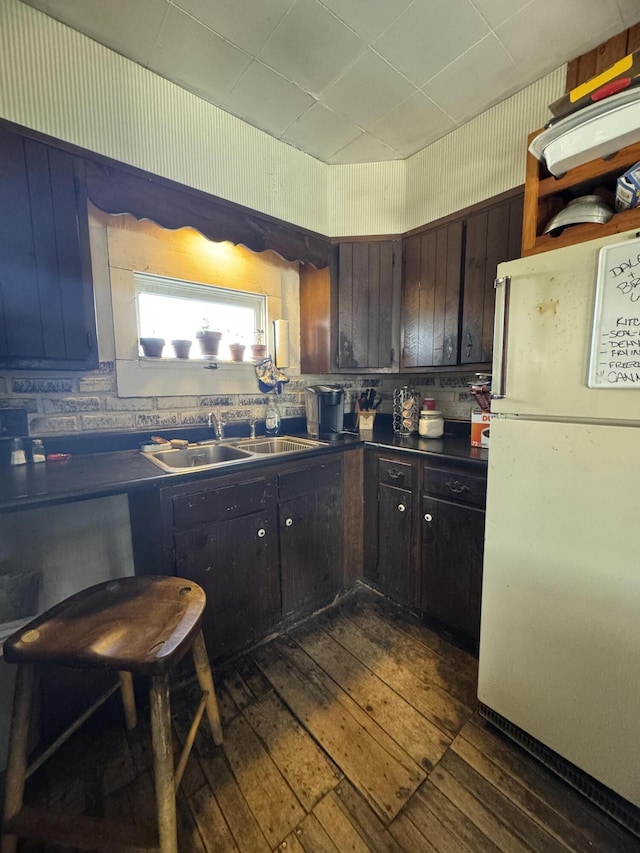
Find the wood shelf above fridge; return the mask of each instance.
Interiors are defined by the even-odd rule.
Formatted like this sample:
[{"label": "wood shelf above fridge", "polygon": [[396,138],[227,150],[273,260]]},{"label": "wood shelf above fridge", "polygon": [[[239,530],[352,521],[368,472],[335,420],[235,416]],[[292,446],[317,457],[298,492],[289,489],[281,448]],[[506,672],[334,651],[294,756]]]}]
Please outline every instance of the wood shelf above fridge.
[{"label": "wood shelf above fridge", "polygon": [[[621,149],[607,158],[599,158],[571,169],[559,178],[553,177],[542,163],[528,152],[525,191],[522,244],[522,255],[526,256],[586,241],[640,227],[640,208],[617,213],[605,224],[587,223],[568,227],[557,237],[542,233],[546,225],[552,217],[565,207],[572,198],[589,194],[597,194],[613,208],[617,178],[631,166],[640,161],[640,141]],[[542,131],[537,131],[529,136],[528,143]]]}]

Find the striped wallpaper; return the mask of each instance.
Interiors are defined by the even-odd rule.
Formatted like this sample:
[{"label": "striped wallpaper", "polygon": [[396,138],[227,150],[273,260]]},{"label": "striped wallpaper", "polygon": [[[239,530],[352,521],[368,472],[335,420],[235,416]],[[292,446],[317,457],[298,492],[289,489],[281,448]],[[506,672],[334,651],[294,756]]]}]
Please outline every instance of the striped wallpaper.
[{"label": "striped wallpaper", "polygon": [[352,165],[327,165],[268,135],[17,0],[1,0],[0,13],[0,116],[9,120],[298,225],[331,236],[400,233],[524,182],[525,134],[545,123],[547,107],[564,89],[563,67],[406,160]]}]

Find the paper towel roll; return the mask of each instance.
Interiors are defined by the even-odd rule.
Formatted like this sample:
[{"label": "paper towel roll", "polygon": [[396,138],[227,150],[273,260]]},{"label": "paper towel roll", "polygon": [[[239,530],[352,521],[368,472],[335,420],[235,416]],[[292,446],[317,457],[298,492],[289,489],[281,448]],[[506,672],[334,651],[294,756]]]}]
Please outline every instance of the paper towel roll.
[{"label": "paper towel roll", "polygon": [[274,339],[275,361],[277,367],[281,368],[288,367],[290,359],[289,346],[289,320],[279,319],[274,321]]}]

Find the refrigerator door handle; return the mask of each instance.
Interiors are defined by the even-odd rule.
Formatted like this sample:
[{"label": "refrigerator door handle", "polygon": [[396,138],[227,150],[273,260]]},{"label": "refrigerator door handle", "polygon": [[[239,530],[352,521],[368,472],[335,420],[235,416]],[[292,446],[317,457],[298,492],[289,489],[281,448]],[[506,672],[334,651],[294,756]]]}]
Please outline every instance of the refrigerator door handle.
[{"label": "refrigerator door handle", "polygon": [[493,361],[492,383],[497,392],[491,394],[492,399],[504,399],[506,395],[507,363],[507,354],[509,311],[511,276],[507,275],[495,279],[494,286],[496,292]]}]

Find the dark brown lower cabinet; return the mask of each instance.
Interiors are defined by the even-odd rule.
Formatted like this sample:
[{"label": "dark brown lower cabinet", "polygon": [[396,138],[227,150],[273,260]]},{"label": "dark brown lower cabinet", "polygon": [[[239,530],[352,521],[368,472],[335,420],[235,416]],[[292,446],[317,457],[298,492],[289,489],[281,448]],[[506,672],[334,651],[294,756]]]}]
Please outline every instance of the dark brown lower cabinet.
[{"label": "dark brown lower cabinet", "polygon": [[415,516],[418,472],[417,459],[404,454],[368,450],[365,454],[365,524],[364,529],[365,577],[391,598],[399,603],[409,606],[418,605],[417,575],[415,542]]},{"label": "dark brown lower cabinet", "polygon": [[421,503],[422,516],[421,569],[421,608],[425,613],[476,642],[479,638],[480,612],[482,585],[482,564],[484,533],[484,511],[423,495]]},{"label": "dark brown lower cabinet", "polygon": [[342,532],[343,528],[342,491],[342,459],[336,459],[329,462],[301,468],[280,474],[278,478],[279,500],[279,534],[283,616],[304,611],[328,601],[342,586]]},{"label": "dark brown lower cabinet", "polygon": [[175,534],[175,574],[191,579],[202,586],[207,596],[207,611],[203,626],[206,643],[212,657],[216,658],[247,645],[264,634],[280,618],[280,589],[277,559],[277,530],[270,524],[266,510],[238,518],[203,525]]},{"label": "dark brown lower cabinet", "polygon": [[420,529],[421,545],[421,608],[424,613],[473,643],[479,640],[486,492],[486,476],[466,467],[447,467],[433,463],[423,467]]},{"label": "dark brown lower cabinet", "polygon": [[479,638],[486,485],[486,473],[472,464],[431,457],[425,465],[425,455],[378,450],[372,448],[365,451],[364,510],[365,524],[364,577],[398,603],[421,610],[438,627],[447,630],[464,642],[475,646]]},{"label": "dark brown lower cabinet", "polygon": [[202,628],[212,661],[236,653],[273,630],[285,617],[294,618],[329,602],[344,584],[343,548],[345,503],[343,493],[343,453],[336,453],[304,461],[265,465],[232,474],[185,482],[129,497],[135,566],[138,573],[175,574],[202,585],[208,598]]}]

